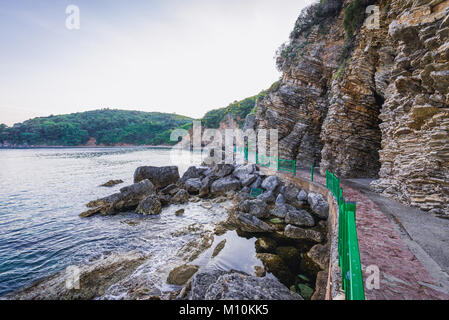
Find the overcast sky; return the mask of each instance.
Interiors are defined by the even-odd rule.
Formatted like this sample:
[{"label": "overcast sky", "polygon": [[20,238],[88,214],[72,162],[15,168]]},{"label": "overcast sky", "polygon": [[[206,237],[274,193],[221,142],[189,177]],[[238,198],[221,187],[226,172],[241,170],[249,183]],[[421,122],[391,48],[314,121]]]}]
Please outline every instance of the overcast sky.
[{"label": "overcast sky", "polygon": [[[35,117],[105,108],[115,108],[148,111],[173,112],[198,118],[209,110],[225,106],[234,101],[254,95],[269,86],[281,76],[275,66],[274,55],[277,48],[286,41],[302,8],[314,1],[310,0],[137,0],[82,0],[46,0],[0,0],[0,122],[10,125]],[[70,4],[78,5],[80,12],[80,30],[70,30],[66,28],[66,7]]]}]

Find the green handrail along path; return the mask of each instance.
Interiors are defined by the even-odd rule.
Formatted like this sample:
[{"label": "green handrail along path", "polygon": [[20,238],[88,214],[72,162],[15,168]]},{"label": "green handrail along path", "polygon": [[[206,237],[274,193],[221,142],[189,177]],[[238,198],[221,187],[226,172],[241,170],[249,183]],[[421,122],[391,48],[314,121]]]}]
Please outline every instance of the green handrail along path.
[{"label": "green handrail along path", "polygon": [[345,296],[347,300],[365,300],[365,295],[364,291],[359,249],[358,245],[356,225],[356,203],[352,202],[346,202],[343,196],[343,190],[340,186],[340,180],[332,173],[326,171],[326,187],[330,190],[337,200],[339,208],[338,241],[339,264],[341,268],[342,280],[342,287],[345,292]]},{"label": "green handrail along path", "polygon": [[284,171],[294,173],[292,174],[296,175],[296,160],[290,160],[282,159],[278,159],[278,167],[277,165],[278,171]]}]

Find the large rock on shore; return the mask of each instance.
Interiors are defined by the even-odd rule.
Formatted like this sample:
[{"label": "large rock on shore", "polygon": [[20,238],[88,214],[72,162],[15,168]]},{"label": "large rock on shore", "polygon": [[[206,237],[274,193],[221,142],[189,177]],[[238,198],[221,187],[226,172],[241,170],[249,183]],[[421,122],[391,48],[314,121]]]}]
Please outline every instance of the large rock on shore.
[{"label": "large rock on shore", "polygon": [[82,217],[87,217],[97,213],[108,214],[112,214],[123,211],[134,210],[143,199],[155,192],[155,186],[148,180],[147,179],[121,189],[119,193],[116,193],[107,197],[92,201],[87,204],[87,207],[94,208],[79,215]]},{"label": "large rock on shore", "polygon": [[8,295],[3,298],[18,300],[90,300],[102,296],[105,291],[112,285],[118,282],[134,272],[147,258],[143,255],[135,252],[130,252],[123,254],[114,253],[103,259],[88,265],[79,267],[79,289],[76,288],[76,282],[74,282],[72,288],[66,286],[68,273],[64,270],[52,276],[48,277],[33,284],[27,288]]},{"label": "large rock on shore", "polygon": [[162,205],[159,199],[156,195],[150,195],[140,202],[136,210],[136,213],[138,213],[146,215],[155,215],[160,214],[162,209]]},{"label": "large rock on shore", "polygon": [[272,278],[262,278],[254,276],[250,276],[242,273],[234,272],[212,271],[205,273],[200,273],[194,276],[192,283],[192,287],[190,295],[190,300],[303,300],[301,296],[291,291],[277,280]]},{"label": "large rock on shore", "polygon": [[304,210],[299,210],[293,209],[295,210],[289,210],[286,215],[285,218],[285,222],[289,224],[292,224],[298,226],[313,227],[315,224],[313,217],[306,211]]},{"label": "large rock on shore", "polygon": [[265,222],[254,216],[250,214],[241,212],[230,217],[231,222],[235,225],[241,230],[247,232],[252,232],[256,233],[261,232],[273,232],[275,229]]},{"label": "large rock on shore", "polygon": [[310,229],[305,229],[293,226],[294,225],[288,224],[290,225],[287,225],[284,231],[284,236],[294,239],[308,240],[314,242],[318,242],[318,243],[323,241],[323,235],[317,231]]},{"label": "large rock on shore", "polygon": [[199,266],[193,265],[183,265],[173,269],[169,274],[167,281],[168,284],[181,285],[185,284],[199,269]]},{"label": "large rock on shore", "polygon": [[213,182],[210,187],[210,192],[214,194],[222,194],[226,193],[230,191],[236,191],[240,189],[241,187],[239,180],[231,176],[228,176],[221,178]]},{"label": "large rock on shore", "polygon": [[308,196],[308,202],[312,210],[319,218],[323,219],[327,219],[329,215],[329,205],[328,203],[321,194],[315,193],[309,193]]},{"label": "large rock on shore", "polygon": [[143,166],[139,167],[135,170],[134,177],[134,182],[136,183],[146,179],[150,180],[156,188],[162,188],[174,183],[178,182],[179,178],[180,178],[178,168],[177,166],[154,167],[152,166]]}]

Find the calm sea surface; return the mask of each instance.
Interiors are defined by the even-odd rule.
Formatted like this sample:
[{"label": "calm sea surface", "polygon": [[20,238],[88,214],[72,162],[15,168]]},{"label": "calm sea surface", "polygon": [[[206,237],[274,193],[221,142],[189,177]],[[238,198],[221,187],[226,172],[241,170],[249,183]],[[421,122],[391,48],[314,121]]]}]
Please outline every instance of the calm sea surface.
[{"label": "calm sea surface", "polygon": [[[165,214],[155,217],[145,217],[132,213],[127,213],[105,217],[97,216],[87,219],[78,218],[79,213],[86,210],[85,205],[88,201],[117,192],[122,187],[132,183],[134,170],[139,166],[146,165],[160,166],[167,165],[179,165],[180,175],[191,165],[200,163],[200,154],[191,154],[191,163],[178,157],[175,162],[171,161],[170,150],[143,148],[109,148],[93,149],[71,148],[69,149],[44,149],[0,150],[0,296],[61,270],[69,265],[85,263],[108,252],[118,252],[143,249],[148,252],[167,252],[169,248],[176,249],[181,243],[175,245],[172,241],[186,241],[182,239],[176,240],[166,236],[175,229],[194,223],[206,223],[216,219],[213,211],[192,208],[186,216],[180,219],[173,214]],[[121,179],[126,182],[112,188],[98,187],[110,179]],[[125,222],[131,220],[145,222],[133,226]]]}]

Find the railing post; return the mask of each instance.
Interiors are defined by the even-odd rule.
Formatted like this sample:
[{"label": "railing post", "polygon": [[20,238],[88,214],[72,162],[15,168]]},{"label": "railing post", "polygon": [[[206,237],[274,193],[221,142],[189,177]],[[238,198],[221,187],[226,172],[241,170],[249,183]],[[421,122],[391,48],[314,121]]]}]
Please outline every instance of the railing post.
[{"label": "railing post", "polygon": [[314,165],[312,165],[311,168],[311,180],[313,183],[314,169]]}]

